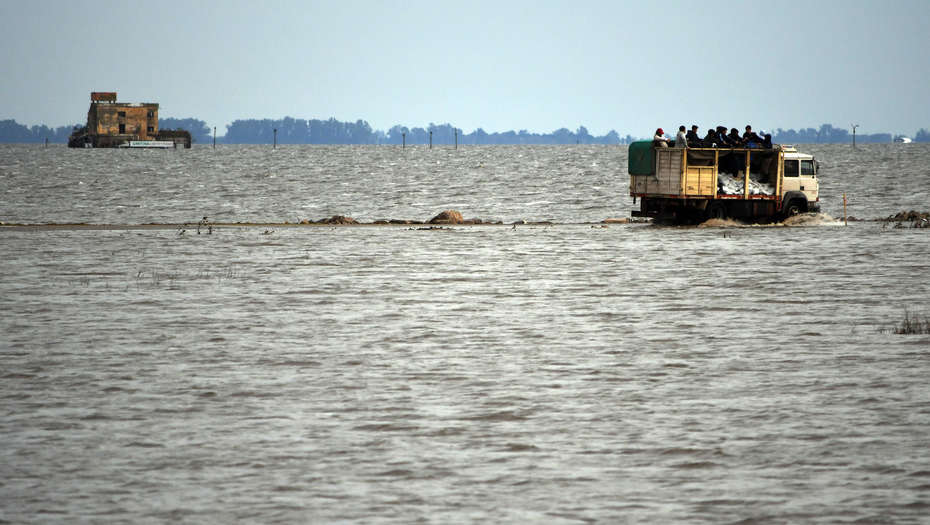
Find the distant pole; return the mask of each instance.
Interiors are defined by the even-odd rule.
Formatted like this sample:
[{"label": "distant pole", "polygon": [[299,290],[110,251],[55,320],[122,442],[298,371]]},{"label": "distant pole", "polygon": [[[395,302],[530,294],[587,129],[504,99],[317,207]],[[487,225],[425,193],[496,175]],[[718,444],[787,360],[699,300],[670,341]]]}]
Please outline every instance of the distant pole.
[{"label": "distant pole", "polygon": [[454,132],[455,138],[455,149],[457,149],[457,128]]},{"label": "distant pole", "polygon": [[405,149],[405,143],[406,133],[402,133],[402,141],[403,139],[402,149]]},{"label": "distant pole", "polygon": [[45,148],[49,148],[48,147],[49,140],[47,136],[45,139]]},{"label": "distant pole", "polygon": [[854,149],[856,145],[856,128],[860,126],[857,124],[851,124],[852,129],[853,133],[853,145]]},{"label": "distant pole", "polygon": [[213,132],[213,149],[217,148],[216,147],[216,128],[214,125]]},{"label": "distant pole", "polygon": [[433,133],[432,130],[430,130],[429,135],[429,148],[432,149],[432,137]]},{"label": "distant pole", "polygon": [[273,132],[274,138],[273,149],[276,149],[276,139],[277,129],[275,128],[274,127]]},{"label": "distant pole", "polygon": [[844,221],[844,225],[848,227],[847,208],[847,197],[845,192],[843,195],[843,203]]}]

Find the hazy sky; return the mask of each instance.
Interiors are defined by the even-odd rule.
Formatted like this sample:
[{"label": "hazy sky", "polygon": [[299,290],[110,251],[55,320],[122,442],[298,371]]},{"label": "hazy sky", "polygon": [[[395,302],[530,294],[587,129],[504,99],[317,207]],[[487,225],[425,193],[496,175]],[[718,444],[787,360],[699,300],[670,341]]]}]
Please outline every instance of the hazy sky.
[{"label": "hazy sky", "polygon": [[3,37],[0,118],[58,126],[85,121],[90,91],[117,91],[121,101],[161,103],[160,116],[203,119],[221,135],[234,119],[293,117],[368,121],[374,129],[386,130],[396,123],[411,127],[447,122],[466,130],[547,132],[584,125],[595,135],[614,129],[622,135],[647,136],[659,125],[668,130],[680,124],[743,126],[749,122],[757,129],[860,125],[858,133],[890,132],[910,135],[930,124],[930,0],[697,2],[597,1],[301,1],[42,1],[0,0],[0,27]]}]

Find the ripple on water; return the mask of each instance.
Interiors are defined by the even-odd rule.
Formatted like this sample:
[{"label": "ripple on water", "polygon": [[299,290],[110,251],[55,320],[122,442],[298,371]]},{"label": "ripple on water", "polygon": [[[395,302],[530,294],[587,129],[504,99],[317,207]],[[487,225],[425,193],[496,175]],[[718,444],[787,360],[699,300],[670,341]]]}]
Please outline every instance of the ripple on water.
[{"label": "ripple on water", "polygon": [[[557,225],[479,226],[434,232],[389,227],[280,229],[264,240],[261,228],[241,227],[181,236],[172,230],[91,231],[87,230],[1,231],[4,257],[0,325],[4,519],[18,523],[103,515],[109,520],[192,521],[441,521],[870,521],[918,522],[923,519],[930,467],[925,440],[929,424],[927,335],[902,336],[883,331],[926,303],[930,284],[924,232],[886,229],[867,221],[834,228],[828,216],[805,227],[675,228],[612,224],[604,229],[570,223],[628,215],[623,151],[606,148],[464,148],[461,153],[334,148],[294,148],[284,156],[253,148],[231,148],[218,159],[199,149],[166,157],[104,156],[104,152],[58,152],[64,189],[37,189],[26,174],[15,178],[2,221],[109,222],[190,221],[221,212],[234,220],[290,220],[365,212],[356,218],[428,218],[454,202],[467,215],[504,220],[552,218]],[[867,153],[817,145],[815,154],[831,160],[822,174],[825,213],[841,217],[836,198],[847,191],[853,214],[867,218],[922,206],[910,196],[871,191],[888,170],[843,179],[842,170],[869,157]],[[902,192],[928,185],[922,156],[901,158],[907,177]],[[129,185],[121,174],[152,160],[162,175]],[[118,215],[100,202],[133,203]],[[21,158],[28,175],[45,161]],[[0,146],[0,156],[21,155],[19,147]],[[359,182],[340,175],[349,169],[366,175]],[[85,208],[49,206],[78,199]],[[217,203],[214,190],[237,197]]]}]

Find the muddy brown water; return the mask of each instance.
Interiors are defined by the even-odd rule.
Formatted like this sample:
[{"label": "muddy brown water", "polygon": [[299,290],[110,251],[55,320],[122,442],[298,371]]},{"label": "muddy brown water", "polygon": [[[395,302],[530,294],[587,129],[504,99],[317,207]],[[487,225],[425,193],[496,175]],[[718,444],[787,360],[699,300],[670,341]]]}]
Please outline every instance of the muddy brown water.
[{"label": "muddy brown water", "polygon": [[[876,222],[842,222],[842,192],[847,192],[850,216],[874,218],[928,206],[930,146],[912,145],[800,146],[820,157],[823,211],[790,227],[659,227],[643,224],[587,224],[629,215],[625,148],[600,146],[451,148],[335,147],[198,147],[185,151],[91,151],[0,145],[0,221],[8,223],[95,223],[125,228],[0,228],[3,271],[0,275],[0,520],[17,523],[81,522],[278,523],[311,522],[819,522],[858,521],[923,522],[930,509],[930,336],[888,333],[906,312],[930,313],[929,231],[891,228]],[[500,222],[551,221],[555,224],[447,228],[218,226],[211,234],[131,225],[198,221],[278,223],[345,215],[367,222],[385,218],[428,219],[444,209]]]}]

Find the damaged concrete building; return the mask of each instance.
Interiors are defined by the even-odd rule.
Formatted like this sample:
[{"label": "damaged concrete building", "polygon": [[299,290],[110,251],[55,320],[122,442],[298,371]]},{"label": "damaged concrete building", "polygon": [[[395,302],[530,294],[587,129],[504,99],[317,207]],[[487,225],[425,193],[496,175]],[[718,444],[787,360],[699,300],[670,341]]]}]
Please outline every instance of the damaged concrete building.
[{"label": "damaged concrete building", "polygon": [[188,148],[192,147],[190,133],[184,130],[160,131],[158,121],[159,103],[137,103],[117,102],[117,92],[92,92],[90,106],[87,116],[87,125],[83,128],[75,130],[69,140],[69,147],[175,147],[179,145]]}]

